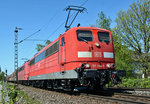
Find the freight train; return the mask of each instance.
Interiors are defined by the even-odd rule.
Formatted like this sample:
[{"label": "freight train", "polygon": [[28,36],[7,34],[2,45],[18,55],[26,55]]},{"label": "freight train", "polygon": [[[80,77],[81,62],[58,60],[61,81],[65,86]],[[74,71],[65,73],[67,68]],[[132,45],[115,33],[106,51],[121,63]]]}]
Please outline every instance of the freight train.
[{"label": "freight train", "polygon": [[75,27],[70,29],[63,34],[61,34],[58,38],[43,49],[33,57],[27,62],[25,63],[14,72],[8,77],[8,81],[15,82],[27,85],[32,85],[32,86],[49,88],[56,89],[74,89],[75,87],[84,86],[90,88],[100,88],[109,83],[110,81],[115,84],[119,82],[120,80],[118,71],[115,70],[115,56],[114,52],[113,41],[111,32],[105,29],[98,28],[92,27]]}]

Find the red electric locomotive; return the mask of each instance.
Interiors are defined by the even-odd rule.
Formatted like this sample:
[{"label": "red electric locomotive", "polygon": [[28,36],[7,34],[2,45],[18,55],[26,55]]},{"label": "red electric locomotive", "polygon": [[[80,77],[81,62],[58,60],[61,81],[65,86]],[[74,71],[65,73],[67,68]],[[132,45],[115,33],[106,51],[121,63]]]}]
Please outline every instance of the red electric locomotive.
[{"label": "red electric locomotive", "polygon": [[[83,7],[75,6],[68,6],[65,11],[69,11],[65,26],[66,28],[66,32],[58,37],[58,38],[43,49],[27,62],[16,70],[8,79],[9,81],[13,81],[17,80],[20,83],[40,87],[44,87],[58,89],[69,89],[73,90],[76,87],[81,86],[85,86],[88,88],[98,88],[102,87],[110,81],[114,83],[116,83],[120,80],[119,75],[119,71],[115,71],[115,58],[113,44],[112,36],[111,32],[105,29],[98,28],[92,27],[75,27],[71,29],[70,28],[71,25],[75,19],[79,12],[84,12],[82,11],[87,10]],[[78,11],[70,24],[68,24],[69,16],[70,18],[70,11],[73,11],[71,10]]]},{"label": "red electric locomotive", "polygon": [[118,72],[116,71],[115,70],[115,60],[113,44],[112,36],[111,32],[105,29],[90,27],[75,27],[71,29],[70,29],[63,34],[58,37],[58,38],[43,49],[30,60],[18,69],[18,82],[34,86],[41,87],[55,88],[68,89],[74,89],[74,87],[79,86],[85,86],[95,88],[99,88],[103,86],[111,81],[116,82],[120,81],[118,76]]}]

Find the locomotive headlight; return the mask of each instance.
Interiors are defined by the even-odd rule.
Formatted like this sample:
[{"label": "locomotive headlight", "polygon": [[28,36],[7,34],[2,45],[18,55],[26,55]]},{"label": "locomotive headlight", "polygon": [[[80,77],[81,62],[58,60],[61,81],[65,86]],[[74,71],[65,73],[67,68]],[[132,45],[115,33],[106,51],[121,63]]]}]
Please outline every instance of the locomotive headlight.
[{"label": "locomotive headlight", "polygon": [[98,48],[100,45],[97,41],[95,44]]},{"label": "locomotive headlight", "polygon": [[86,68],[90,68],[90,64],[86,64],[85,66]]},{"label": "locomotive headlight", "polygon": [[111,65],[109,64],[105,65],[108,67],[106,68],[111,68]]}]

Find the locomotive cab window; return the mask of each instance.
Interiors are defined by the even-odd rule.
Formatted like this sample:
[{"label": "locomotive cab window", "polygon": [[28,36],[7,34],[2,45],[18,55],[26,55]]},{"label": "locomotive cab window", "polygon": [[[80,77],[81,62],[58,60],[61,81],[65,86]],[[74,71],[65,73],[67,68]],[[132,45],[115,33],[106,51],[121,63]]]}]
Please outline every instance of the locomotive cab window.
[{"label": "locomotive cab window", "polygon": [[17,72],[22,72],[20,71],[24,70],[25,67],[23,66],[17,70],[19,71]]},{"label": "locomotive cab window", "polygon": [[91,31],[85,31],[77,30],[77,37],[78,41],[85,41],[85,42],[89,41],[93,41],[93,36]]},{"label": "locomotive cab window", "polygon": [[110,43],[110,37],[109,33],[105,32],[98,32],[98,37],[100,42]]},{"label": "locomotive cab window", "polygon": [[65,43],[65,38],[63,37],[61,38],[62,42],[62,47],[64,47]]},{"label": "locomotive cab window", "polygon": [[35,64],[35,58],[34,58],[30,61],[29,65],[31,66]]}]

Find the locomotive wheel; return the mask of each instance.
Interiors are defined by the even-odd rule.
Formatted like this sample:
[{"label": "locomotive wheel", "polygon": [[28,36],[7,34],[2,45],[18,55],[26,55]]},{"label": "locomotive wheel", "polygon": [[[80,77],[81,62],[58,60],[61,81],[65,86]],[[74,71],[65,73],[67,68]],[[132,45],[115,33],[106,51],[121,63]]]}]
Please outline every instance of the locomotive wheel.
[{"label": "locomotive wheel", "polygon": [[53,85],[52,81],[47,81],[47,88],[51,90],[53,90]]},{"label": "locomotive wheel", "polygon": [[34,80],[31,85],[33,86],[31,87],[35,87]]}]

